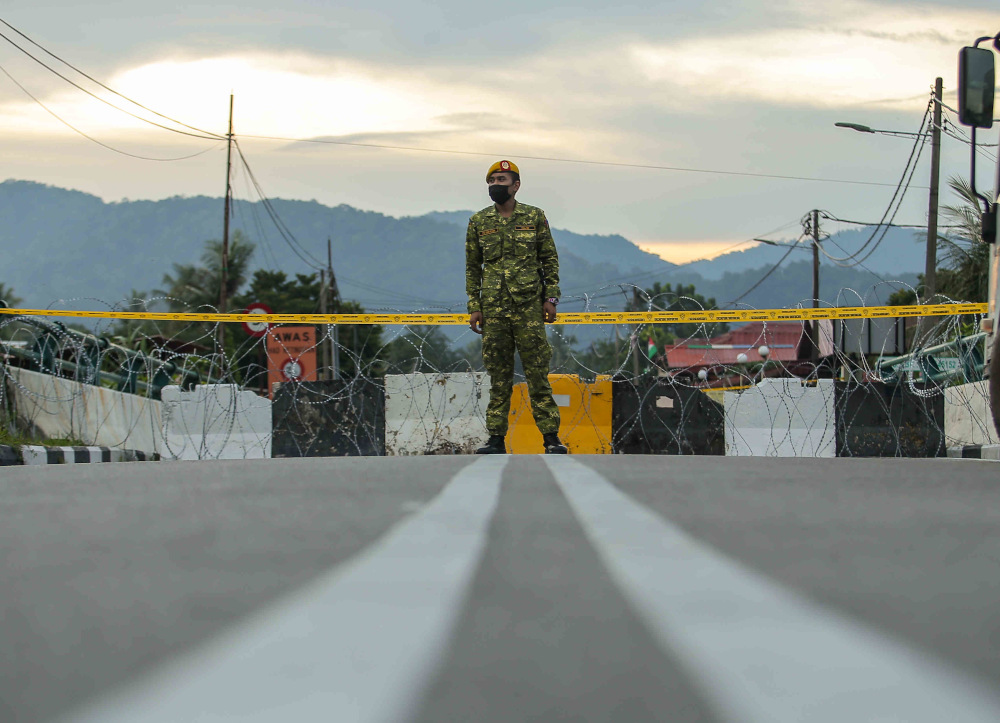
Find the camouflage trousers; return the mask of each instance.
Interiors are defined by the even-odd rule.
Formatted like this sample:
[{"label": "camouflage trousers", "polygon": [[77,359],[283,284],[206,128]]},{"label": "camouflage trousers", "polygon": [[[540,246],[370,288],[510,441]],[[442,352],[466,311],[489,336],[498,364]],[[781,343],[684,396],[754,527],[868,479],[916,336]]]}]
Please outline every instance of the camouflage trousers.
[{"label": "camouflage trousers", "polygon": [[527,383],[533,417],[541,434],[559,432],[560,412],[553,398],[548,376],[552,353],[545,331],[541,304],[518,309],[505,315],[484,311],[483,344],[483,361],[491,382],[490,397],[486,413],[486,427],[491,435],[507,435],[514,374],[514,355],[516,350],[520,356]]}]

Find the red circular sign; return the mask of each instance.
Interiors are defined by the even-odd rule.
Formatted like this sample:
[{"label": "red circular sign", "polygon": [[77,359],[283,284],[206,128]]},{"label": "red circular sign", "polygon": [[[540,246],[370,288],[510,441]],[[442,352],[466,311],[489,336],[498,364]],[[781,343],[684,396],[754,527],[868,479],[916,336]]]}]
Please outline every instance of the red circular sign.
[{"label": "red circular sign", "polygon": [[[244,329],[249,335],[256,337],[261,337],[265,335],[271,325],[265,321],[256,322],[254,321],[249,322],[245,321],[241,322]],[[249,305],[244,313],[258,315],[268,315],[273,313],[271,309],[264,303],[256,302]]]},{"label": "red circular sign", "polygon": [[303,362],[297,358],[287,358],[279,364],[278,368],[284,380],[290,382],[297,382],[302,380],[306,373]]}]

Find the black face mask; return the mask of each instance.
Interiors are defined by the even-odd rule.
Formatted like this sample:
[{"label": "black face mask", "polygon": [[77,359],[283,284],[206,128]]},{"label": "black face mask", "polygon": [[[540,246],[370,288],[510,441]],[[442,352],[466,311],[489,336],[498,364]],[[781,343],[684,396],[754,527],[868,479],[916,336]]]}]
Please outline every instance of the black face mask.
[{"label": "black face mask", "polygon": [[503,205],[511,198],[510,191],[511,186],[495,184],[489,186],[488,190],[490,198],[499,205]]}]

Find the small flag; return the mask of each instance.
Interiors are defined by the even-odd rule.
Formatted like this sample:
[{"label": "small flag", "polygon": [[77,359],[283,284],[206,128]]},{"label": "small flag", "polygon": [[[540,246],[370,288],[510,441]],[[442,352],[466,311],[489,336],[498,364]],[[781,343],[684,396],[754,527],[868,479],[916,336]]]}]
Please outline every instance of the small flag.
[{"label": "small flag", "polygon": [[657,348],[653,339],[651,335],[648,341],[648,345],[647,354],[649,359],[652,360],[655,356],[657,352]]}]

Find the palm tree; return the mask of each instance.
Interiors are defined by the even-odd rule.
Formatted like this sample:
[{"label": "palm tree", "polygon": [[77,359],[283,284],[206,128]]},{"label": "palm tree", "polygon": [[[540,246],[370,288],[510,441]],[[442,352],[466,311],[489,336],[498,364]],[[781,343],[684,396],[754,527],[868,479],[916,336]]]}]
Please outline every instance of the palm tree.
[{"label": "palm tree", "polygon": [[[213,312],[217,310],[220,299],[222,271],[222,242],[217,239],[205,242],[205,249],[201,256],[201,265],[187,264],[173,264],[173,273],[163,274],[164,289],[153,291],[157,295],[164,295],[171,311],[190,311]],[[248,279],[249,266],[255,246],[237,229],[230,242],[227,275],[227,298],[233,298]],[[207,322],[191,324],[184,322],[168,322],[164,328],[170,334],[189,341],[211,344],[214,324]]]},{"label": "palm tree", "polygon": [[[16,335],[24,326],[13,317],[8,315],[0,315],[0,338],[7,339],[14,338]],[[12,288],[0,282],[0,308],[19,308],[24,301],[15,294]]]},{"label": "palm tree", "polygon": [[[222,242],[217,239],[206,242],[200,266],[192,264],[173,264],[173,274],[164,274],[163,282],[165,289],[155,292],[170,297],[168,302],[172,311],[191,310],[204,307],[216,308],[220,299],[222,268]],[[227,280],[227,297],[232,298],[247,281],[250,263],[255,247],[240,231],[236,230],[229,245],[229,258]]]},{"label": "palm tree", "polygon": [[991,246],[983,242],[980,235],[980,206],[969,182],[962,177],[953,176],[948,179],[948,184],[961,202],[956,205],[946,205],[942,207],[942,215],[949,222],[947,227],[952,231],[948,236],[938,236],[942,247],[942,267],[937,282],[938,292],[960,301],[982,302],[987,301],[989,268]]},{"label": "palm tree", "polygon": [[12,288],[0,282],[0,305],[6,306],[6,308],[18,308],[23,301],[23,300],[15,294]]}]

